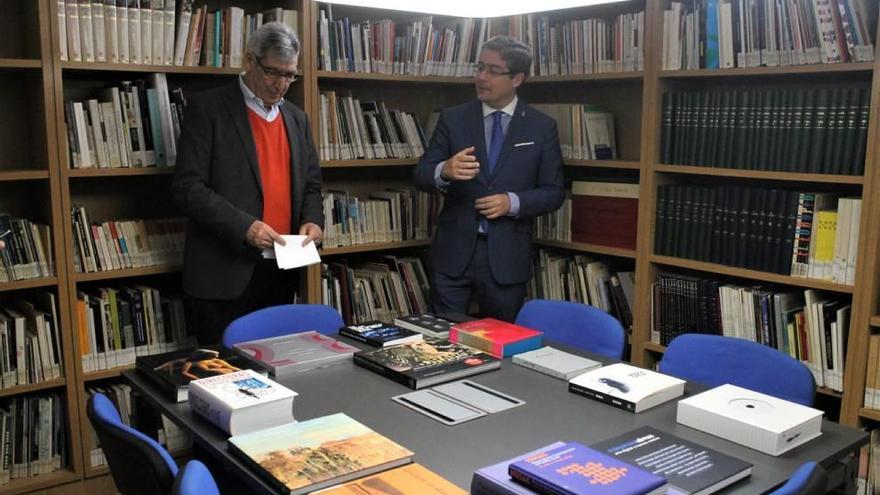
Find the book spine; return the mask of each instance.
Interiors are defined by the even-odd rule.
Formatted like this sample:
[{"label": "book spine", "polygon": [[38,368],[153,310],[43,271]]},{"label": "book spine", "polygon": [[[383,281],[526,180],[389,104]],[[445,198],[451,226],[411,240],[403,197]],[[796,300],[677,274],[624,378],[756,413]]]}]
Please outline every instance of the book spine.
[{"label": "book spine", "polygon": [[339,334],[357,341],[362,342],[375,347],[383,347],[383,342],[373,339],[368,338],[361,334],[355,331],[350,330],[348,327],[344,327],[339,330]]},{"label": "book spine", "polygon": [[509,475],[515,480],[531,488],[534,488],[537,493],[548,495],[567,495],[569,492],[560,489],[554,485],[535,478],[520,470],[516,466],[512,465],[509,468]]},{"label": "book spine", "polygon": [[414,378],[406,376],[399,372],[392,370],[363,358],[358,352],[353,357],[353,363],[375,372],[399,383],[401,383],[413,389],[419,389],[419,382]]},{"label": "book spine", "polygon": [[190,406],[193,410],[230,435],[232,434],[231,427],[232,409],[211,395],[209,391],[205,389],[197,382],[192,382],[189,387],[189,402]]},{"label": "book spine", "polygon": [[635,404],[631,402],[608,395],[573,383],[569,383],[569,391],[618,408],[631,412],[635,412]]}]

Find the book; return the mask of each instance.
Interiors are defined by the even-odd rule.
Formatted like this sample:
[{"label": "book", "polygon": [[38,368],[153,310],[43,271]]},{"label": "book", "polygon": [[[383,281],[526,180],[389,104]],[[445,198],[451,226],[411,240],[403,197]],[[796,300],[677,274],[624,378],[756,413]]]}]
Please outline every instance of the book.
[{"label": "book", "polygon": [[533,495],[537,492],[525,486],[514,481],[510,476],[508,468],[511,463],[525,459],[545,451],[564,446],[564,442],[558,441],[541,448],[500,462],[477,470],[472,477],[470,489],[472,495]]},{"label": "book", "polygon": [[391,324],[387,324],[380,321],[364,322],[358,325],[351,325],[340,328],[339,333],[340,335],[351,338],[375,347],[385,347],[420,341],[423,339],[423,334]]},{"label": "book", "polygon": [[501,363],[497,358],[464,345],[442,340],[429,340],[369,351],[362,351],[354,354],[354,363],[415,389],[450,381],[499,368]]},{"label": "book", "polygon": [[342,413],[338,413],[305,421],[283,425],[229,438],[229,449],[252,465],[280,491],[296,495],[314,491],[409,463],[412,457],[412,452]]},{"label": "book", "polygon": [[244,370],[192,381],[187,391],[191,409],[230,435],[239,435],[289,423],[294,421],[292,410],[294,399],[297,393],[251,370]]},{"label": "book", "polygon": [[338,363],[343,362],[359,349],[314,331],[307,331],[294,334],[242,342],[234,344],[233,348],[239,352],[251,357],[265,366],[271,375],[277,378]]},{"label": "book", "polygon": [[635,413],[646,410],[684,394],[685,381],[656,372],[621,363],[616,363],[580,375],[569,381],[569,391]]},{"label": "book", "polygon": [[751,475],[752,464],[686,440],[671,434],[646,426],[592,445],[595,449],[666,478],[671,487],[685,494],[692,495],[706,495],[714,493]]},{"label": "book", "polygon": [[571,188],[571,241],[635,250],[636,242],[639,184],[609,182],[573,181]]},{"label": "book", "polygon": [[585,358],[550,347],[546,346],[539,349],[515,355],[512,359],[513,363],[560,379],[567,380],[591,370],[603,366],[600,362]]},{"label": "book", "polygon": [[161,387],[166,390],[171,399],[177,402],[187,401],[187,388],[191,381],[203,378],[241,371],[243,369],[252,369],[265,376],[269,372],[259,363],[245,356],[227,350],[219,346],[214,348],[187,349],[165,353],[137,357],[135,363],[136,369]]},{"label": "book", "polygon": [[507,357],[541,347],[543,332],[491,318],[477,320],[456,324],[450,330],[450,341],[459,343],[479,349],[499,358]]},{"label": "book", "polygon": [[408,494],[431,495],[463,495],[467,493],[445,479],[421,465],[415,463],[389,470],[317,492],[322,495],[355,495]]},{"label": "book", "polygon": [[407,329],[421,333],[429,337],[445,339],[449,336],[449,329],[458,322],[432,313],[423,313],[416,315],[401,316],[394,319],[394,324]]},{"label": "book", "polygon": [[540,451],[532,456],[511,463],[508,468],[510,476],[518,482],[535,489],[538,493],[561,495],[650,495],[666,493],[668,487],[665,478],[576,442],[569,442],[561,446]]}]

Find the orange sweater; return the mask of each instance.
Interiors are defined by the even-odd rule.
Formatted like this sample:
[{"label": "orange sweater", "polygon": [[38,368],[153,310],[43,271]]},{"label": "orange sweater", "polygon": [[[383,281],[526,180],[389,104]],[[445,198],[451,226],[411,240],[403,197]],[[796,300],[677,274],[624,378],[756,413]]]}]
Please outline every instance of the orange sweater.
[{"label": "orange sweater", "polygon": [[263,216],[262,221],[267,224],[279,234],[291,234],[291,164],[290,147],[283,118],[280,114],[272,123],[267,121],[248,109],[248,116],[255,144],[263,191]]}]

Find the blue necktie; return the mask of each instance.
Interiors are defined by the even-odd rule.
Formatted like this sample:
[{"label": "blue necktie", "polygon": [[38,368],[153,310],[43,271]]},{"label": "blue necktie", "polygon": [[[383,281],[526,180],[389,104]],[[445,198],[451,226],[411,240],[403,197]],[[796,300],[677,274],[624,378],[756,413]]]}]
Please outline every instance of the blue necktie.
[{"label": "blue necktie", "polygon": [[[500,156],[504,140],[504,132],[502,122],[503,111],[496,111],[492,113],[493,119],[493,124],[491,137],[489,146],[488,167],[488,176],[492,174]],[[488,221],[485,217],[480,217],[480,232],[488,233],[489,228]]]}]

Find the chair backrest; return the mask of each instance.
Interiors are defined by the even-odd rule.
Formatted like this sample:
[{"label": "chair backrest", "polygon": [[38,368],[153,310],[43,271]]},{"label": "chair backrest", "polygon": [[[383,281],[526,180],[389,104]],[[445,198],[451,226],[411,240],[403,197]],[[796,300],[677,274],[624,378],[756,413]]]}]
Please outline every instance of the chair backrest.
[{"label": "chair backrest", "polygon": [[668,346],[658,368],[663,373],[712,387],[727,383],[811,407],[815,398],[815,383],[813,375],[804,364],[788,355],[767,346],[743,339],[705,334],[684,334],[675,338]]},{"label": "chair backrest", "polygon": [[221,495],[215,480],[210,471],[201,461],[195,460],[191,460],[183,467],[174,483],[172,493],[174,495]]},{"label": "chair backrest", "polygon": [[824,495],[828,487],[828,478],[826,472],[821,466],[814,462],[810,461],[802,465],[796,470],[785,484],[770,493],[769,495]]},{"label": "chair backrest", "polygon": [[179,469],[168,452],[156,441],[122,422],[118,412],[112,401],[103,394],[97,392],[89,400],[87,406],[87,414],[91,423],[97,434],[118,490],[124,495],[164,495],[170,492]]},{"label": "chair backrest", "polygon": [[527,302],[519,311],[515,324],[542,331],[547,339],[615,359],[621,359],[624,353],[625,341],[625,331],[617,319],[605,312],[592,306],[573,302],[535,299]]},{"label": "chair backrest", "polygon": [[344,324],[340,314],[331,306],[316,304],[288,304],[269,307],[261,309],[240,317],[231,322],[224,331],[223,344],[230,349],[236,343],[259,339],[275,337],[305,331],[313,330],[326,335],[335,334]]}]

